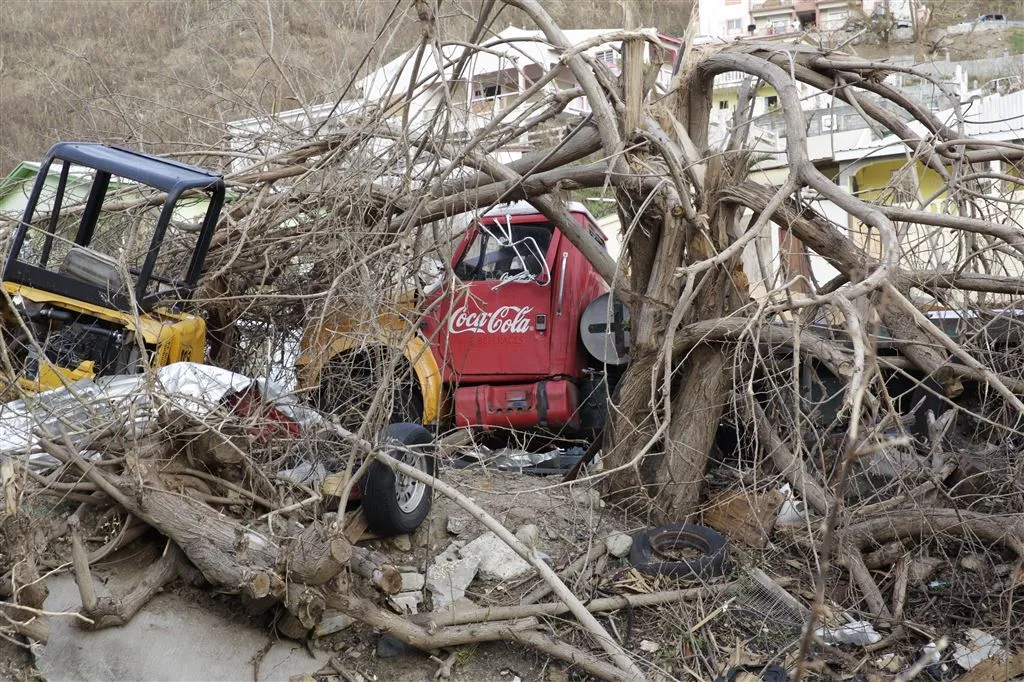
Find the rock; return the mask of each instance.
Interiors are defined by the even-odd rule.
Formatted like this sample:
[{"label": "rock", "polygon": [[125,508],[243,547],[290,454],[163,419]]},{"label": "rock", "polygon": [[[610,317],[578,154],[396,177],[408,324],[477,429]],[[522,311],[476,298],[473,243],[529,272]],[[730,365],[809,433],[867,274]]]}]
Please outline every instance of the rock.
[{"label": "rock", "polygon": [[411,538],[407,535],[399,535],[390,538],[388,541],[391,547],[397,551],[406,552],[410,552],[412,548]]},{"label": "rock", "polygon": [[982,556],[974,554],[963,557],[960,562],[961,567],[967,571],[978,572],[982,571],[985,565],[985,561]]},{"label": "rock", "polygon": [[538,546],[540,539],[540,529],[537,525],[531,524],[527,524],[520,527],[516,532],[516,537],[529,548],[534,549]]},{"label": "rock", "polygon": [[402,584],[401,591],[406,592],[419,591],[423,589],[425,583],[425,579],[423,575],[417,572],[403,572],[401,574]]},{"label": "rock", "polygon": [[533,570],[532,566],[518,555],[492,532],[487,532],[474,540],[461,549],[459,554],[464,558],[477,558],[479,571],[482,578],[489,580],[500,581],[514,580],[530,574]]},{"label": "rock", "polygon": [[418,613],[418,606],[423,602],[423,597],[421,592],[402,592],[391,596],[389,599],[390,604],[397,609],[398,612],[405,615]]},{"label": "rock", "polygon": [[595,510],[605,506],[597,489],[589,488],[585,489],[575,488],[571,492],[572,499],[578,504]]},{"label": "rock", "polygon": [[921,556],[913,559],[909,565],[908,576],[910,581],[914,583],[924,582],[930,578],[940,566],[945,563],[943,559],[932,557]]},{"label": "rock", "polygon": [[325,610],[320,622],[313,630],[313,636],[316,638],[323,637],[340,631],[352,625],[356,621],[348,615],[330,609]]},{"label": "rock", "polygon": [[645,639],[640,641],[639,648],[646,653],[654,653],[660,650],[661,646],[659,643]]},{"label": "rock", "polygon": [[394,637],[384,634],[378,640],[376,653],[379,658],[394,658],[407,653],[416,652],[415,648],[401,641]]},{"label": "rock", "polygon": [[615,557],[620,558],[627,556],[630,552],[632,546],[633,540],[628,534],[617,532],[610,535],[605,538],[605,545],[609,554]]},{"label": "rock", "polygon": [[437,561],[427,569],[425,584],[432,595],[434,608],[438,609],[454,602],[465,595],[466,588],[471,584],[477,573],[480,561],[479,557],[470,557],[461,559]]},{"label": "rock", "polygon": [[447,521],[446,528],[448,532],[454,535],[458,535],[464,532],[468,527],[471,521],[470,517],[455,515],[449,515]]}]

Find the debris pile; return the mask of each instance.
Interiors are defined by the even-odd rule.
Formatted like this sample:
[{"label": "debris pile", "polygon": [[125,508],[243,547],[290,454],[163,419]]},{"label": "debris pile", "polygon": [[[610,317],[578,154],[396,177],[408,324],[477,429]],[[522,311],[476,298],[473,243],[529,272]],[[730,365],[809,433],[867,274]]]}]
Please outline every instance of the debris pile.
[{"label": "debris pile", "polygon": [[[430,3],[416,2],[423,42],[407,61],[435,69],[358,114],[341,113],[314,131],[282,127],[195,156],[223,168],[230,199],[213,235],[196,297],[146,311],[165,316],[188,306],[209,328],[208,363],[180,362],[126,375],[58,376],[66,388],[11,397],[0,409],[0,636],[36,650],[50,641],[54,618],[94,631],[131,623],[157,593],[174,585],[227,599],[290,640],[361,639],[346,656],[332,655],[320,674],[353,680],[367,664],[352,657],[371,643],[377,659],[427,653],[442,677],[455,674],[463,647],[499,642],[533,650],[600,680],[721,678],[944,674],[979,680],[1024,672],[1024,616],[1015,596],[1024,581],[1024,499],[1019,457],[1024,391],[1019,300],[1024,264],[1024,148],[980,136],[954,97],[949,119],[925,108],[885,80],[902,68],[819,47],[746,41],[704,49],[679,45],[667,80],[640,57],[664,50],[649,31],[622,30],[622,64],[617,70],[565,37],[536,0],[507,0],[486,5],[472,40],[448,43]],[[630,315],[606,318],[619,369],[587,367],[604,419],[593,434],[553,432],[544,413],[532,434],[488,427],[457,445],[449,408],[460,377],[444,357],[433,375],[416,365],[432,276],[452,278],[457,215],[524,198],[565,238]],[[521,9],[558,53],[528,86],[472,135],[451,134],[458,99],[437,80],[467,64],[499,8]],[[855,109],[875,135],[905,149],[887,186],[868,191],[809,153],[800,86],[832,94]],[[607,193],[622,223],[623,258],[617,263],[562,200],[576,189]],[[18,324],[4,327],[0,358],[7,394],[21,388],[10,357],[39,368],[41,343]],[[764,86],[776,92],[786,136],[770,153],[759,147],[753,103]],[[131,584],[103,583],[103,562],[144,545],[150,561]],[[121,333],[66,316],[60,355],[78,357],[79,333],[95,342]],[[715,77],[741,76],[734,117],[712,122]],[[49,579],[73,574],[80,606],[59,612],[46,608]],[[428,87],[447,96],[425,127],[411,127],[406,114]],[[506,163],[497,161],[503,145],[542,133],[556,143]],[[504,321],[555,347],[547,335],[553,313]],[[6,300],[48,331],[60,314],[9,295]],[[471,338],[495,316],[463,314],[461,330],[442,324],[440,332]],[[555,284],[547,261],[531,282],[553,300],[574,287]],[[107,285],[118,272],[109,262],[89,258],[73,263]],[[528,286],[527,253],[515,253],[523,266],[486,289]],[[124,355],[146,370],[157,355],[141,341]],[[508,378],[509,412],[524,405],[530,392]],[[168,198],[155,195],[117,204],[125,210],[156,207]],[[577,390],[558,372],[537,371],[536,382]],[[567,103],[586,97],[585,115],[565,119]],[[500,350],[504,362],[525,344],[519,337]],[[490,411],[488,390],[479,391],[473,407]],[[828,270],[824,281],[811,269],[812,252]],[[381,501],[401,519],[374,515]],[[156,280],[157,300],[176,292]],[[785,166],[766,167],[764,157],[785,157]],[[549,82],[557,92],[531,100]],[[231,170],[242,155],[254,165]]]}]

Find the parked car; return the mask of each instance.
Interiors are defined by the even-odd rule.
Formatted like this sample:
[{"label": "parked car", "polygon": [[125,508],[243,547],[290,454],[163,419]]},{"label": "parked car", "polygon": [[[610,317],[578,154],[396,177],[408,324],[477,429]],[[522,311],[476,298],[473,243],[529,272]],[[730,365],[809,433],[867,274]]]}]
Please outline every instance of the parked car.
[{"label": "parked car", "polygon": [[1001,13],[980,14],[974,23],[1005,23],[1007,19],[1006,15]]}]

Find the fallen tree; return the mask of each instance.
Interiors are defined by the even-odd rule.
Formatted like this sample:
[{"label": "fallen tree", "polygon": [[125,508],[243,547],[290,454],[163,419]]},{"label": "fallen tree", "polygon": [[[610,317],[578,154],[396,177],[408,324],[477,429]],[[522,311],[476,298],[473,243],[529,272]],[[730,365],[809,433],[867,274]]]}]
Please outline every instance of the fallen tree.
[{"label": "fallen tree", "polygon": [[[681,51],[670,85],[659,90],[643,72],[644,31],[622,31],[624,63],[619,74],[570,42],[537,1],[486,2],[475,38],[479,39],[503,3],[524,13],[563,56],[485,125],[463,139],[450,132],[460,113],[450,97],[428,122],[409,123],[409,103],[479,48],[450,49],[432,3],[416,2],[424,35],[413,59],[448,62],[358,115],[327,122],[313,135],[280,127],[251,142],[253,166],[226,174],[235,195],[214,240],[198,305],[210,322],[213,362],[238,371],[258,370],[265,351],[281,349],[339,309],[363,311],[370,320],[393,305],[386,283],[422,292],[425,261],[449,262],[454,214],[525,198],[564,232],[632,311],[630,361],[614,397],[601,457],[606,498],[659,523],[700,517],[724,423],[739,435],[729,463],[754,493],[784,479],[804,505],[801,531],[790,533],[795,557],[813,556],[817,605],[823,608],[836,563],[854,586],[844,607],[897,627],[905,616],[907,556],[942,542],[978,543],[1020,568],[1024,549],[1020,475],[1015,455],[1024,410],[1019,318],[1014,315],[1024,273],[1020,144],[970,138],[956,99],[953,119],[943,119],[885,81],[902,68],[804,44],[745,42]],[[16,485],[8,467],[4,485],[89,505],[113,505],[125,518],[121,541],[144,523],[169,540],[168,550],[134,591],[119,598],[97,598],[87,568],[104,547],[88,552],[79,539],[73,561],[86,617],[97,627],[125,622],[160,587],[195,568],[206,582],[254,601],[280,602],[306,633],[330,606],[425,649],[496,639],[521,642],[572,660],[609,679],[636,679],[644,674],[566,585],[499,526],[493,529],[539,570],[562,604],[504,612],[498,624],[457,629],[485,621],[443,620],[433,632],[353,595],[339,578],[346,567],[387,591],[383,566],[325,521],[317,492],[278,486],[267,463],[245,448],[225,461],[203,451],[200,466],[181,445],[182,433],[166,430],[146,441],[121,442],[94,463],[69,444],[43,439],[42,448],[59,462],[47,475],[23,466]],[[938,179],[926,195],[917,179],[910,201],[895,186],[861,197],[829,176],[808,151],[803,87],[811,87],[853,107],[871,128],[890,131],[907,158],[894,173]],[[13,588],[39,580],[38,539],[19,529],[17,505],[7,506],[4,529],[26,561],[2,565],[11,602],[0,613],[14,633],[44,641],[41,595]],[[569,215],[561,200],[574,190],[598,188],[613,194],[623,233],[623,259],[614,262]],[[785,177],[770,183],[751,135],[754,96],[763,83],[779,97],[785,136]],[[344,458],[348,469],[387,416],[391,395],[407,369],[393,357],[365,378],[373,401]],[[563,115],[567,101],[585,96],[591,115],[570,122],[556,144],[502,164],[495,150]],[[570,611],[612,663],[546,638],[534,618]],[[736,72],[747,80],[726,135],[716,141],[711,118],[715,77]],[[768,253],[778,230],[793,253],[817,256],[837,273],[819,282],[805,259]],[[212,148],[190,158],[224,168],[237,153]],[[544,84],[571,72],[575,87],[537,98]],[[961,327],[953,337],[933,312],[939,309],[957,314]],[[811,651],[813,627],[806,628],[800,661]],[[1018,623],[1013,605],[1004,606],[1007,623]],[[302,525],[278,533],[274,523]]]}]

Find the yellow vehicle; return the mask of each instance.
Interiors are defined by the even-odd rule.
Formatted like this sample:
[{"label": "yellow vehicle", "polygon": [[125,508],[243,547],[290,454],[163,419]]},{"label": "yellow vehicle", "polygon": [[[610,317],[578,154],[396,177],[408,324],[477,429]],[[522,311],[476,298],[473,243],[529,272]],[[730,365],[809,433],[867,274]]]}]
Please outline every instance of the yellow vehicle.
[{"label": "yellow vehicle", "polygon": [[203,320],[180,309],[195,287],[226,195],[223,178],[208,171],[146,154],[100,144],[64,142],[56,144],[44,159],[14,236],[2,276],[3,353],[0,374],[8,375],[4,392],[16,385],[29,392],[51,389],[94,376],[132,373],[181,361],[204,361],[206,328]]}]

